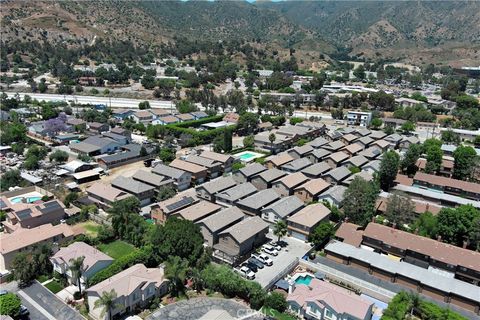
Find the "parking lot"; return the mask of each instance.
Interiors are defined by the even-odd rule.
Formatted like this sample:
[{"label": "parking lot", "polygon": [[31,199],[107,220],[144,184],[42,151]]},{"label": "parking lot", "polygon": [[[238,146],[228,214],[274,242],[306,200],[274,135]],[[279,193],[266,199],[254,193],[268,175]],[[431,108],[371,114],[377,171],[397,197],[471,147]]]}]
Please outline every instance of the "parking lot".
[{"label": "parking lot", "polygon": [[[274,256],[268,255],[273,262],[273,266],[266,266],[262,269],[259,269],[255,276],[255,281],[259,282],[264,287],[271,285],[273,280],[277,281],[280,274],[283,277],[286,269],[293,269],[292,265],[296,265],[297,259],[301,259],[311,248],[310,244],[304,242],[300,240],[290,237],[285,237],[281,239],[289,244],[279,252],[278,256]],[[269,237],[276,240],[276,237],[269,233]]]}]

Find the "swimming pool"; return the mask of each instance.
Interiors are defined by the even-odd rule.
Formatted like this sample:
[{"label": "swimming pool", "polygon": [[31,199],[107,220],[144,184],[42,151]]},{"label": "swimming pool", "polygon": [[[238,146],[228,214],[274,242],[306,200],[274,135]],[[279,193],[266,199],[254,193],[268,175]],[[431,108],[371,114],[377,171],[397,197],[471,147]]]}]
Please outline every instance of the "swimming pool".
[{"label": "swimming pool", "polygon": [[295,283],[298,284],[309,285],[311,282],[313,278],[312,276],[308,275],[301,275],[303,276],[299,276],[295,279]]},{"label": "swimming pool", "polygon": [[256,157],[256,154],[250,153],[246,152],[248,153],[242,153],[244,154],[240,155],[240,159],[246,161],[250,160],[252,158]]},{"label": "swimming pool", "polygon": [[42,197],[35,196],[31,197],[26,197],[18,196],[20,197],[15,197],[10,199],[9,198],[10,202],[17,204],[15,203],[19,203],[23,202],[24,197],[25,198],[27,203],[32,203],[36,201],[38,201],[42,199]]},{"label": "swimming pool", "polygon": [[245,163],[247,163],[253,161],[254,159],[263,157],[264,155],[260,153],[249,151],[244,151],[234,155],[236,158]]}]

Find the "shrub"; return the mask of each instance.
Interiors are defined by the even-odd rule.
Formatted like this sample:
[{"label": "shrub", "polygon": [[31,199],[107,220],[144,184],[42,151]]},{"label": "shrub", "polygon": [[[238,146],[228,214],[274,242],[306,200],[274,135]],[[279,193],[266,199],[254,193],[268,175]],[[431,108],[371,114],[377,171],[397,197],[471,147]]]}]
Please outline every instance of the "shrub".
[{"label": "shrub", "polygon": [[20,298],[16,295],[12,293],[8,293],[1,296],[0,297],[0,314],[3,315],[7,315],[12,317],[16,317],[18,314],[20,309],[21,303],[21,302]]},{"label": "shrub", "polygon": [[288,305],[286,300],[284,296],[281,294],[277,292],[273,292],[266,296],[264,305],[266,306],[264,307],[272,308],[280,312],[284,312],[286,309]]}]

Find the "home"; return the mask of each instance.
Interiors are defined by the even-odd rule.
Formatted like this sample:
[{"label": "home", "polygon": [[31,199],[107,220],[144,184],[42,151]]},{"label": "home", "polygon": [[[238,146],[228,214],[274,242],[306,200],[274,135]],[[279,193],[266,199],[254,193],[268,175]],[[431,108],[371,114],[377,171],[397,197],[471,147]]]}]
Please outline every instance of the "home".
[{"label": "home", "polygon": [[360,137],[364,137],[370,135],[371,133],[372,132],[368,129],[364,128],[358,128],[353,134],[357,135],[360,139]]},{"label": "home", "polygon": [[361,168],[370,161],[362,155],[358,155],[353,157],[352,157],[344,161],[341,165],[344,166],[348,168],[354,167]]},{"label": "home", "polygon": [[174,185],[178,191],[182,191],[187,189],[190,187],[192,175],[190,172],[188,172],[168,166],[162,164],[158,164],[152,169],[152,173],[169,178],[174,180]]},{"label": "home", "polygon": [[169,115],[167,116],[165,116],[159,117],[151,122],[154,125],[163,125],[174,124],[180,122],[180,119],[175,116]]},{"label": "home", "polygon": [[347,188],[345,186],[337,185],[329,189],[323,193],[318,197],[318,201],[326,201],[331,204],[329,205],[334,205],[337,207],[341,207],[342,202],[344,198],[343,197],[345,192]]},{"label": "home", "polygon": [[322,148],[328,150],[332,152],[334,152],[338,151],[346,146],[344,143],[338,140],[337,141],[333,141],[329,143],[322,146]]},{"label": "home", "polygon": [[[475,131],[471,130],[459,129],[441,128],[440,131],[445,131],[452,130],[452,131],[460,136],[461,141],[468,141],[472,142],[474,141],[476,137],[480,136],[480,129],[478,129]],[[436,124],[437,126],[439,125],[437,124]]]},{"label": "home", "polygon": [[419,144],[420,142],[420,141],[417,137],[413,136],[408,136],[410,137],[403,137],[398,146],[400,150],[406,151],[412,144]]},{"label": "home", "polygon": [[222,173],[222,166],[220,162],[195,155],[188,155],[184,160],[191,163],[207,168],[207,175],[209,179],[213,179],[221,175]]},{"label": "home", "polygon": [[[143,147],[137,144],[129,144],[121,147],[122,152],[118,152],[114,154],[98,157],[97,160],[99,166],[105,169],[109,169],[127,164],[151,157],[152,153],[154,153],[155,149],[151,147]],[[145,154],[141,153],[145,150]]]},{"label": "home", "polygon": [[242,258],[251,252],[257,247],[266,242],[266,235],[268,232],[269,224],[259,217],[254,215],[253,217],[249,217],[220,232],[218,236],[218,243],[214,245],[214,256],[231,263],[234,264]]},{"label": "home", "polygon": [[312,165],[301,170],[301,172],[311,179],[319,178],[320,177],[325,173],[330,170],[331,170],[331,167],[325,162],[320,162]]},{"label": "home", "polygon": [[86,189],[87,194],[89,199],[101,208],[106,209],[110,208],[114,203],[132,196],[131,194],[122,190],[112,187],[111,185],[98,182],[96,182]]},{"label": "home", "polygon": [[103,132],[101,136],[106,137],[114,140],[118,142],[119,144],[124,145],[128,144],[130,142],[127,136],[121,135],[114,133],[111,131],[107,132]]},{"label": "home", "polygon": [[357,145],[361,145],[363,148],[364,149],[370,146],[375,140],[368,136],[364,136],[364,137],[359,138],[356,142]]},{"label": "home", "polygon": [[306,157],[306,156],[312,152],[313,152],[314,148],[312,146],[308,145],[304,145],[302,146],[298,146],[291,149],[287,151],[289,155],[291,155],[294,159],[298,159]]},{"label": "home", "polygon": [[274,224],[280,220],[285,220],[286,218],[302,209],[304,206],[303,202],[295,196],[289,196],[281,199],[268,206],[261,210],[261,217],[268,222]]},{"label": "home", "polygon": [[[270,131],[261,132],[256,134],[254,140],[255,146],[256,148],[272,152],[274,154],[278,153],[287,149],[291,147],[296,140],[296,136],[291,137],[286,135],[280,134],[277,132]],[[272,132],[275,138],[275,141],[270,141],[270,139]]]},{"label": "home", "polygon": [[114,109],[113,112],[113,117],[117,120],[121,121],[126,119],[132,116],[135,112],[133,110],[127,109],[123,109]]},{"label": "home", "polygon": [[229,113],[228,113],[223,117],[223,121],[231,123],[238,123],[239,118],[240,118],[239,114],[231,112]]},{"label": "home", "polygon": [[259,190],[264,190],[272,187],[273,182],[286,176],[287,172],[274,168],[262,172],[251,179],[251,183]]},{"label": "home", "polygon": [[118,177],[111,181],[112,186],[116,188],[124,191],[136,197],[139,201],[141,206],[144,206],[150,204],[152,199],[155,194],[155,187],[145,183],[136,180],[131,177],[118,176]]},{"label": "home", "polygon": [[89,131],[99,134],[109,131],[109,125],[108,123],[90,122],[86,124]]},{"label": "home", "polygon": [[350,176],[346,179],[342,181],[342,184],[348,187],[352,182],[354,179],[358,177],[368,182],[373,181],[374,177],[373,176],[370,172],[364,171],[360,171]]},{"label": "home", "polygon": [[167,219],[169,217],[178,211],[188,207],[200,201],[196,196],[194,192],[189,190],[183,192],[176,195],[172,198],[159,202],[151,206],[151,216],[155,223],[160,224],[164,223]]},{"label": "home", "polygon": [[287,219],[287,223],[288,231],[289,235],[300,240],[307,241],[309,234],[314,230],[316,226],[323,222],[327,222],[330,215],[330,211],[327,207],[320,203],[316,203],[307,206],[291,216]]},{"label": "home", "polygon": [[238,183],[249,182],[253,179],[252,178],[264,171],[268,169],[259,163],[255,162],[244,167],[237,171],[233,174],[234,178]]},{"label": "home", "polygon": [[222,206],[213,203],[205,200],[200,200],[199,202],[176,212],[170,215],[171,216],[191,221],[195,223],[210,216],[215,213],[222,209]]},{"label": "home", "polygon": [[146,124],[151,123],[153,119],[153,115],[150,111],[144,110],[140,110],[131,115],[131,117],[138,125],[139,123]]},{"label": "home", "polygon": [[348,111],[347,116],[347,121],[348,125],[354,125],[363,127],[367,127],[369,126],[372,119],[372,113],[370,112],[350,111]]},{"label": "home", "polygon": [[307,145],[309,145],[313,147],[315,149],[317,149],[321,147],[329,142],[328,140],[322,137],[319,137],[307,143]]},{"label": "home", "polygon": [[364,149],[362,145],[358,143],[356,143],[348,145],[342,149],[341,150],[349,155],[349,157],[353,157]]},{"label": "home", "polygon": [[194,117],[194,120],[199,120],[205,118],[209,117],[208,116],[205,112],[201,111],[195,111],[197,112],[193,112],[189,113]]},{"label": "home", "polygon": [[95,308],[97,301],[101,298],[104,293],[115,292],[116,296],[113,302],[109,315],[110,318],[147,306],[150,301],[156,297],[160,297],[164,295],[168,292],[168,281],[165,276],[164,268],[148,268],[141,264],[136,264],[129,268],[120,272],[113,276],[87,289],[86,292],[88,297],[89,315],[96,320],[102,320],[106,317],[102,312],[102,308]]},{"label": "home", "polygon": [[408,121],[406,120],[395,118],[383,118],[382,120],[384,124],[385,128],[389,126],[395,129],[398,127],[400,127],[405,123]]},{"label": "home", "polygon": [[237,202],[237,207],[242,210],[245,214],[252,215],[260,215],[263,208],[271,204],[280,199],[280,197],[278,193],[271,189],[265,189],[267,190],[262,190],[252,195]]},{"label": "home", "polygon": [[118,135],[125,136],[129,142],[129,144],[132,140],[131,136],[131,132],[128,130],[121,127],[115,127],[111,129],[110,132]]},{"label": "home", "polygon": [[480,184],[439,176],[428,174],[421,172],[417,172],[414,177],[414,185],[421,187],[419,188],[431,189],[453,195],[463,197],[477,201],[480,200]]},{"label": "home", "polygon": [[341,138],[343,134],[340,131],[336,130],[328,130],[326,134],[326,139],[329,141],[335,141]]},{"label": "home", "polygon": [[177,114],[175,117],[179,119],[182,122],[191,121],[195,120],[194,116],[190,114],[186,113],[184,114]]},{"label": "home", "polygon": [[283,165],[294,160],[295,158],[291,156],[288,152],[284,152],[277,155],[273,155],[266,158],[265,159],[265,166],[269,169],[275,168],[279,168]]},{"label": "home", "polygon": [[283,126],[278,129],[277,134],[286,136],[290,137],[295,141],[298,139],[303,138],[307,139],[308,138],[314,138],[320,135],[321,131],[320,129],[310,127],[296,126],[298,125],[293,126],[289,125],[291,126]]},{"label": "home", "polygon": [[365,320],[372,319],[374,303],[346,289],[337,286],[329,282],[313,278],[309,285],[303,284],[298,284],[291,280],[289,286],[289,291],[287,299],[289,310],[298,316],[298,318],[327,320],[332,319]]},{"label": "home", "polygon": [[368,136],[371,138],[375,140],[379,140],[382,139],[388,135],[384,132],[379,130],[375,130]]},{"label": "home", "polygon": [[340,138],[340,141],[344,143],[345,145],[349,145],[351,144],[359,138],[355,135],[351,133],[344,135]]},{"label": "home", "polygon": [[305,168],[311,165],[313,163],[307,158],[301,158],[292,161],[282,166],[281,167],[282,170],[287,172],[294,173],[300,171]]},{"label": "home", "polygon": [[280,196],[285,197],[293,194],[295,188],[309,180],[310,179],[300,172],[296,172],[296,173],[288,175],[272,183],[272,189],[276,191]]},{"label": "home", "polygon": [[318,196],[329,188],[331,185],[321,178],[317,178],[306,182],[302,185],[298,186],[294,189],[294,195],[305,203],[309,203],[318,200]]},{"label": "home", "polygon": [[165,109],[161,109],[161,108],[159,109],[151,109],[147,110],[153,115],[154,120],[159,118],[168,116],[172,115],[170,111]]},{"label": "home", "polygon": [[331,170],[324,174],[322,177],[324,180],[333,185],[339,184],[341,182],[349,176],[351,175],[351,173],[349,169],[343,166],[342,166]]},{"label": "home", "polygon": [[75,131],[81,131],[86,130],[87,126],[87,124],[84,120],[76,118],[69,118],[66,122],[66,124],[71,126],[74,127]]},{"label": "home", "polygon": [[231,208],[224,209],[212,215],[201,220],[196,223],[199,226],[205,242],[205,244],[211,247],[218,243],[218,239],[219,233],[242,221],[245,217],[241,210],[236,207],[229,207]]},{"label": "home", "polygon": [[103,137],[98,135],[96,136],[92,136],[78,143],[74,143],[69,145],[70,149],[74,152],[85,155],[92,156],[113,152],[119,149],[121,145],[118,141],[112,140],[114,139]]},{"label": "home", "polygon": [[370,160],[373,160],[379,157],[382,153],[381,149],[376,146],[372,146],[360,152],[359,155],[361,155],[365,157]]},{"label": "home", "polygon": [[317,136],[322,135],[325,133],[326,129],[326,127],[324,123],[308,121],[303,121],[297,124],[294,126],[307,128],[313,132],[310,136]]},{"label": "home", "polygon": [[395,149],[403,138],[404,138],[403,136],[396,133],[392,133],[394,134],[389,135],[382,140],[389,142],[391,148]]},{"label": "home", "polygon": [[321,148],[323,149],[317,149],[315,150],[306,157],[313,163],[317,163],[323,161],[326,157],[332,153],[332,151],[328,150]]},{"label": "home", "polygon": [[370,172],[371,174],[379,172],[380,168],[381,161],[379,160],[373,160],[371,161],[370,161],[363,166],[362,169],[364,171]]},{"label": "home", "polygon": [[104,269],[113,263],[114,259],[104,253],[96,248],[89,245],[84,242],[74,242],[68,246],[61,248],[49,259],[53,266],[53,271],[66,276],[68,280],[71,284],[78,285],[77,279],[74,279],[70,268],[72,261],[82,257],[83,259],[82,271],[80,280],[83,285],[93,276],[98,272]]},{"label": "home", "polygon": [[224,191],[233,187],[237,184],[235,180],[230,176],[225,177],[221,177],[217,179],[208,182],[196,187],[196,193],[198,197],[215,203],[216,197],[215,199],[216,194]]},{"label": "home", "polygon": [[337,167],[341,165],[341,163],[349,158],[349,154],[346,154],[348,153],[341,151],[339,151],[329,155],[325,158],[325,161],[332,169]]},{"label": "home", "polygon": [[135,180],[149,185],[155,188],[156,191],[158,192],[161,188],[166,187],[174,187],[174,180],[160,175],[154,174],[153,175],[151,171],[147,170],[141,170],[143,169],[136,171],[132,177]]},{"label": "home", "polygon": [[386,152],[388,149],[393,148],[391,143],[383,139],[379,140],[378,140],[372,143],[372,146],[369,148],[375,148],[379,149],[381,153]]},{"label": "home", "polygon": [[222,172],[227,173],[231,172],[233,163],[234,163],[235,159],[231,156],[227,154],[222,154],[214,152],[208,151],[204,151],[200,154],[200,158],[201,157],[219,162],[220,162],[222,167]]},{"label": "home", "polygon": [[202,183],[206,180],[207,176],[207,168],[188,162],[178,159],[176,159],[170,163],[170,167],[171,167],[185,171],[190,173],[191,175],[192,183],[196,184],[197,185]]},{"label": "home", "polygon": [[73,230],[69,225],[65,224],[51,225],[53,224],[45,224],[31,229],[25,228],[20,228],[12,233],[4,233],[0,234],[0,270],[6,270],[10,269],[13,259],[20,253],[27,252],[43,244],[49,244],[55,246],[60,245],[73,239],[74,234]]},{"label": "home", "polygon": [[273,129],[273,125],[272,123],[267,121],[268,122],[262,122],[258,124],[257,129],[260,132],[269,131]]},{"label": "home", "polygon": [[238,185],[234,187],[221,192],[215,194],[215,202],[223,206],[228,207],[236,204],[240,200],[252,195],[258,191],[254,185],[249,182],[245,182]]}]

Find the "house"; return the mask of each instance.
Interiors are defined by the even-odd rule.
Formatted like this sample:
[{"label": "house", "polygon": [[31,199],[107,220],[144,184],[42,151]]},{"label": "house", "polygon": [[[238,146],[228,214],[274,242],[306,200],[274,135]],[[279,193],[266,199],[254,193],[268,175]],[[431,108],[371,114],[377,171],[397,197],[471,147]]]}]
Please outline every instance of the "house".
[{"label": "house", "polygon": [[338,151],[346,146],[344,143],[338,140],[337,141],[333,141],[329,143],[322,146],[322,148],[328,150],[332,152],[334,152]]},{"label": "house", "polygon": [[73,239],[74,233],[72,228],[66,224],[59,224],[55,225],[49,224],[45,224],[31,229],[25,228],[20,228],[12,233],[4,233],[0,234],[0,270],[6,270],[10,269],[13,258],[22,252],[29,252],[34,248],[43,244],[60,245]]},{"label": "house", "polygon": [[87,126],[87,124],[84,120],[76,118],[69,118],[66,122],[66,124],[74,127],[75,131],[79,131],[86,130]]},{"label": "house", "polygon": [[395,101],[398,104],[402,107],[414,107],[414,106],[423,104],[424,102],[417,100],[409,98],[402,97],[400,98],[396,98]]},{"label": "house", "polygon": [[382,153],[381,149],[375,146],[372,146],[360,152],[359,155],[361,155],[365,157],[370,160],[373,160],[379,157]]},{"label": "house", "polygon": [[152,173],[169,178],[174,180],[174,185],[178,191],[182,191],[188,189],[191,183],[192,174],[189,172],[161,164],[157,164],[152,170]]},{"label": "house", "polygon": [[306,157],[313,163],[317,163],[323,161],[326,157],[332,153],[332,151],[328,150],[321,148],[323,149],[317,149],[315,150]]},{"label": "house", "polygon": [[142,154],[142,146],[135,144],[129,144],[122,147],[121,146],[122,152],[118,152],[114,154],[98,157],[97,160],[99,166],[105,169],[109,169],[148,158],[152,157],[152,153],[154,153],[155,149],[150,147],[143,148],[144,151],[146,151],[145,155]]},{"label": "house", "polygon": [[131,177],[135,180],[149,185],[153,187],[158,191],[163,187],[174,187],[174,180],[160,175],[154,174],[153,175],[151,171],[143,170],[139,170],[135,172],[135,174]]},{"label": "house", "polygon": [[172,113],[168,110],[164,109],[150,109],[148,110],[153,116],[154,120],[163,117],[170,116],[171,114]]},{"label": "house", "polygon": [[398,127],[400,127],[405,123],[408,121],[406,120],[395,118],[383,118],[382,120],[384,124],[385,128],[389,126],[395,129]]},{"label": "house", "polygon": [[217,179],[208,182],[196,187],[196,193],[198,197],[213,202],[216,200],[215,196],[216,194],[224,191],[233,187],[237,184],[235,180],[230,176],[225,177],[221,177]]},{"label": "house", "polygon": [[347,116],[347,121],[348,125],[354,125],[363,127],[367,127],[369,126],[372,119],[372,113],[370,112],[350,111],[348,111]]},{"label": "house", "polygon": [[234,178],[238,183],[249,182],[253,179],[252,178],[264,171],[268,169],[259,163],[255,162],[244,167],[237,171],[233,174]]},{"label": "house", "polygon": [[341,163],[349,158],[349,154],[346,154],[348,153],[342,151],[338,151],[327,156],[324,161],[329,165],[332,169],[337,167],[340,166]]},{"label": "house", "polygon": [[151,122],[154,125],[165,125],[172,124],[180,122],[180,119],[175,116],[171,115],[168,115],[166,116],[159,117]]},{"label": "house", "polygon": [[242,221],[245,217],[241,210],[236,207],[229,207],[231,208],[224,209],[216,213],[201,220],[196,223],[199,226],[205,242],[205,244],[211,247],[218,243],[218,237],[221,232]]},{"label": "house", "polygon": [[311,146],[306,144],[304,145],[295,147],[287,151],[289,155],[291,155],[294,159],[298,159],[306,157],[306,156],[312,152],[313,152],[314,148]]},{"label": "house", "polygon": [[321,128],[300,126],[296,125],[294,126],[288,125],[290,126],[283,126],[278,129],[277,134],[284,135],[292,138],[296,141],[298,139],[303,138],[308,139],[312,139],[319,136],[322,132]]},{"label": "house", "polygon": [[329,189],[323,193],[318,197],[318,201],[326,201],[331,204],[329,205],[334,205],[341,208],[341,204],[344,198],[343,199],[344,192],[345,192],[347,188],[345,186],[337,185]]},{"label": "house", "polygon": [[332,141],[336,141],[336,140],[340,139],[343,134],[340,131],[336,130],[328,130],[326,134],[326,139],[332,142]]},{"label": "house", "polygon": [[363,179],[366,181],[373,181],[374,177],[373,176],[370,172],[364,171],[360,171],[350,176],[342,182],[342,184],[347,186],[348,187],[355,178],[358,177]]},{"label": "house", "polygon": [[119,149],[121,145],[118,141],[112,140],[114,139],[103,137],[98,135],[96,136],[92,136],[78,143],[74,143],[69,145],[70,149],[74,152],[85,155],[92,156],[113,152]]},{"label": "house", "polygon": [[273,125],[272,123],[267,121],[268,122],[263,122],[259,123],[257,128],[259,132],[269,131],[273,129]]},{"label": "house", "polygon": [[322,222],[327,222],[330,215],[330,211],[327,207],[320,203],[316,203],[307,206],[302,209],[288,218],[287,219],[287,226],[289,235],[298,239],[306,241],[311,232]]},{"label": "house", "polygon": [[375,130],[368,136],[371,138],[375,140],[379,140],[382,139],[388,135],[385,132],[377,130]]},{"label": "house", "polygon": [[222,171],[225,173],[231,172],[233,163],[234,163],[235,159],[231,156],[226,154],[222,154],[214,152],[208,151],[204,151],[200,154],[200,158],[201,157],[219,162],[220,162],[222,167]]},{"label": "house", "polygon": [[223,117],[223,121],[231,123],[238,123],[239,118],[240,118],[239,114],[231,112],[229,113],[228,113]]},{"label": "house", "polygon": [[[475,131],[471,130],[459,129],[441,128],[440,131],[445,131],[452,130],[452,131],[460,136],[461,141],[468,141],[472,142],[474,141],[476,137],[480,136],[480,129],[478,129]],[[437,125],[439,124],[435,124],[435,127],[439,126]]]},{"label": "house", "polygon": [[321,148],[321,147],[329,142],[328,140],[322,137],[319,137],[307,143],[307,145],[309,145],[313,147],[315,149]]},{"label": "house", "polygon": [[205,118],[209,117],[208,116],[205,112],[201,111],[195,111],[197,112],[193,112],[189,113],[194,117],[194,120],[199,120]]},{"label": "house", "polygon": [[172,214],[171,216],[191,221],[195,223],[210,216],[218,211],[223,207],[221,206],[205,200],[200,200],[199,202],[192,205],[188,207],[178,211]]},{"label": "house", "polygon": [[183,160],[206,168],[207,170],[207,176],[209,179],[213,179],[221,175],[222,173],[222,166],[220,162],[195,155],[189,155]]},{"label": "house", "polygon": [[385,152],[389,149],[392,148],[392,144],[387,141],[383,139],[379,140],[378,140],[372,143],[372,146],[369,148],[375,148],[379,149],[381,153]]},{"label": "house", "polygon": [[351,175],[351,173],[349,169],[343,166],[342,166],[331,170],[324,174],[322,177],[324,180],[333,185],[339,184],[341,182],[349,176]]},{"label": "house", "polygon": [[346,126],[348,127],[344,127],[337,130],[342,133],[342,135],[352,134],[356,132],[356,129],[352,127]]},{"label": "house", "polygon": [[189,190],[178,194],[171,198],[157,203],[151,206],[151,216],[155,223],[160,224],[164,223],[168,218],[176,212],[192,205],[199,202],[199,200],[194,193]]},{"label": "house", "polygon": [[353,157],[364,149],[363,145],[356,143],[348,145],[342,149],[341,150],[349,155],[349,157]]},{"label": "house", "polygon": [[359,138],[355,135],[351,133],[347,134],[346,134],[341,137],[340,140],[342,142],[346,145],[350,145],[351,144]]},{"label": "house", "polygon": [[99,134],[109,131],[109,125],[108,123],[90,122],[86,124],[89,131]]},{"label": "house", "polygon": [[306,182],[301,185],[297,186],[294,190],[294,195],[296,196],[305,203],[309,203],[317,200],[319,195],[329,188],[331,185],[321,178],[317,178]]},{"label": "house", "polygon": [[355,143],[362,146],[363,148],[364,149],[365,149],[371,145],[375,140],[373,139],[369,136],[365,136],[360,138],[355,142]]},{"label": "house", "polygon": [[86,292],[88,297],[89,315],[96,320],[105,320],[105,315],[102,316],[102,308],[95,308],[96,301],[100,299],[104,293],[114,291],[117,297],[113,302],[113,306],[109,317],[112,318],[116,316],[142,307],[146,307],[150,301],[156,297],[160,297],[164,295],[168,292],[168,281],[165,276],[164,268],[148,268],[141,264],[136,264],[129,268],[120,272],[109,278],[87,289]]},{"label": "house", "polygon": [[296,187],[304,183],[310,179],[300,172],[296,172],[296,173],[288,175],[272,183],[272,189],[276,191],[280,196],[285,197],[293,194]]},{"label": "house", "polygon": [[131,115],[131,117],[138,125],[139,123],[146,124],[151,123],[154,118],[153,114],[150,111],[146,110],[140,110]]},{"label": "house", "polygon": [[379,160],[373,160],[371,161],[370,161],[363,166],[362,169],[364,171],[370,172],[371,174],[379,172],[380,168],[381,161]]},{"label": "house", "polygon": [[111,182],[112,186],[116,188],[124,191],[136,197],[139,201],[141,206],[149,205],[151,201],[155,194],[155,187],[145,183],[136,180],[131,177],[118,176]]},{"label": "house", "polygon": [[[287,149],[291,147],[296,140],[296,136],[289,136],[281,134],[278,134],[278,132],[269,131],[265,131],[256,134],[254,138],[255,147],[259,149],[270,151],[274,154],[278,153]],[[269,138],[272,133],[275,135],[275,139],[272,143]]]},{"label": "house", "polygon": [[186,113],[184,114],[177,114],[175,117],[179,119],[182,122],[191,121],[195,120],[195,117],[193,115]]},{"label": "house", "polygon": [[205,167],[188,162],[178,159],[176,159],[170,163],[170,167],[171,167],[188,172],[191,174],[192,183],[193,183],[197,185],[202,183],[206,180],[207,176],[207,168],[205,168]]},{"label": "house", "polygon": [[353,134],[357,135],[360,139],[360,137],[364,137],[370,135],[371,133],[372,132],[368,129],[364,128],[358,128]]},{"label": "house", "polygon": [[370,161],[362,155],[358,155],[353,157],[352,157],[344,161],[341,165],[347,167],[347,168],[354,167],[361,168]]},{"label": "house", "polygon": [[113,112],[113,117],[117,120],[122,121],[130,117],[135,113],[134,111],[129,109],[125,109],[121,108],[122,109],[114,109]]},{"label": "house", "polygon": [[272,155],[266,158],[265,159],[265,166],[269,169],[275,168],[279,168],[283,165],[288,163],[296,159],[289,154],[290,153],[284,152],[277,155]]},{"label": "house", "polygon": [[374,305],[372,301],[355,294],[348,290],[325,281],[313,278],[309,285],[301,284],[297,284],[292,280],[289,285],[289,291],[287,299],[289,310],[300,318],[305,319],[314,319],[327,320],[331,319],[366,320],[372,319]]},{"label": "house", "polygon": [[96,182],[86,189],[87,194],[89,199],[100,207],[104,209],[108,209],[116,202],[127,198],[132,196],[131,194],[120,189],[110,186],[112,185]]},{"label": "house", "polygon": [[467,198],[478,201],[480,200],[480,184],[439,176],[428,174],[421,172],[417,172],[414,177],[414,185],[419,187],[436,191],[440,191],[444,193]]},{"label": "house", "polygon": [[125,136],[130,143],[132,140],[131,136],[131,132],[128,130],[121,127],[115,127],[111,129],[110,132],[118,135]]},{"label": "house", "polygon": [[242,210],[245,214],[252,215],[260,215],[263,208],[266,207],[280,199],[280,197],[278,193],[271,189],[265,189],[267,190],[262,190],[252,195],[237,202],[237,207]]},{"label": "house", "polygon": [[238,201],[252,195],[258,191],[254,185],[249,182],[245,182],[224,191],[215,194],[215,202],[223,206],[228,207],[235,205]]},{"label": "house", "polygon": [[280,220],[285,220],[286,218],[302,209],[304,206],[303,202],[295,196],[289,196],[281,199],[268,206],[261,210],[261,217],[268,222],[273,224]]},{"label": "house", "polygon": [[280,179],[287,175],[288,174],[284,171],[274,168],[262,172],[251,179],[251,183],[259,190],[264,190],[272,187],[272,183],[279,179]]},{"label": "house", "polygon": [[413,144],[419,144],[420,142],[418,138],[414,136],[410,136],[408,137],[403,137],[398,146],[400,150],[405,150],[405,151]]},{"label": "house", "polygon": [[78,284],[77,279],[72,278],[72,273],[70,269],[71,264],[71,260],[74,260],[83,257],[83,266],[80,283],[86,284],[88,280],[98,272],[104,269],[113,263],[114,259],[104,253],[96,248],[89,245],[84,242],[74,242],[68,246],[60,248],[50,259],[54,271],[66,276],[70,283],[76,285]]},{"label": "house", "polygon": [[110,131],[108,132],[103,132],[102,135],[104,137],[109,138],[118,142],[119,144],[124,145],[128,144],[130,142],[127,136],[117,134]]},{"label": "house", "polygon": [[282,170],[287,172],[294,173],[300,171],[305,168],[311,165],[313,163],[307,158],[301,158],[292,161],[282,166],[281,167]]},{"label": "house", "polygon": [[318,178],[328,171],[332,169],[331,168],[326,162],[319,162],[307,167],[300,171],[308,177],[312,179]]},{"label": "house", "polygon": [[231,263],[234,264],[253,250],[260,245],[266,242],[266,235],[268,232],[269,224],[259,217],[254,215],[253,217],[249,217],[220,232],[218,236],[218,243],[214,245],[214,256]]},{"label": "house", "polygon": [[[394,134],[389,135],[382,140],[389,142],[391,148],[395,149],[403,138],[404,138],[403,136],[396,133],[392,133]],[[382,141],[381,139],[380,141]]]}]

